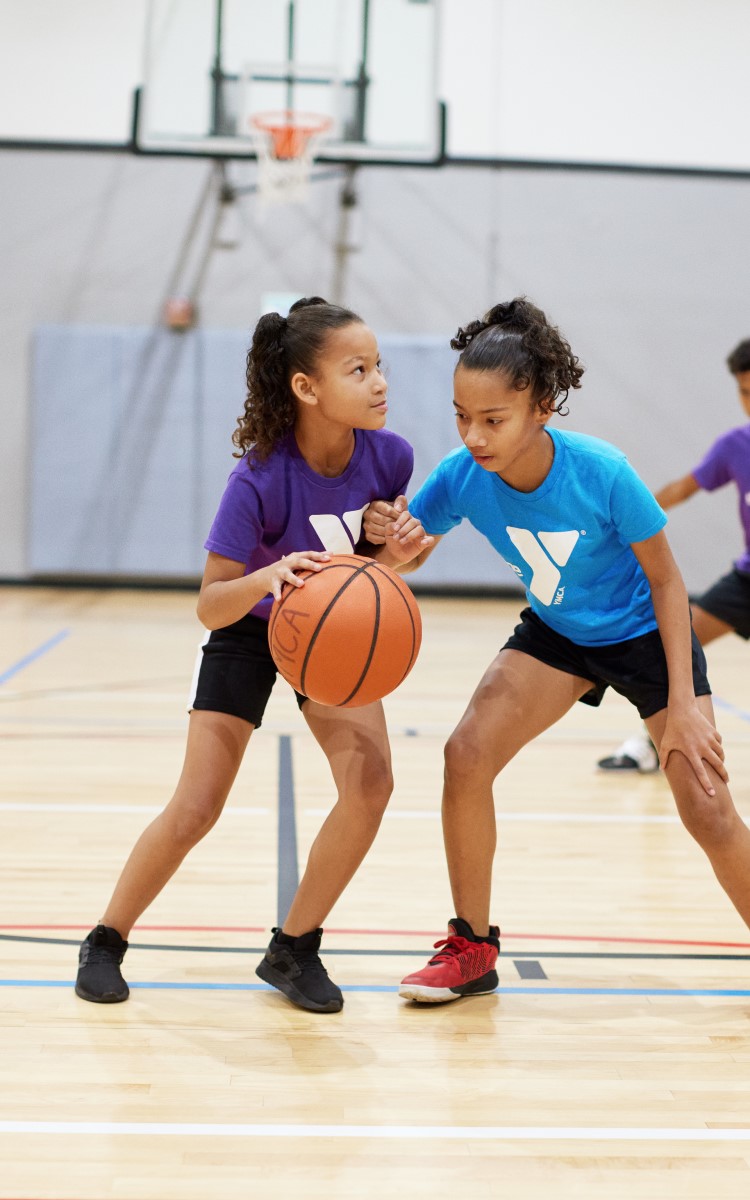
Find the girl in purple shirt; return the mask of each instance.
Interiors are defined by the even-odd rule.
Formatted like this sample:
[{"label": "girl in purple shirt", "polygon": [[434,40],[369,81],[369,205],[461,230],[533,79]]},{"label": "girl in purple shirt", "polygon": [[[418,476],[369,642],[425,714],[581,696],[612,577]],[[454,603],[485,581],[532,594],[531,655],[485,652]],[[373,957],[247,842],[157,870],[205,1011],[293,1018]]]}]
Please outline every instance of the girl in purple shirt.
[{"label": "girl in purple shirt", "polygon": [[[315,297],[294,303],[287,318],[268,313],[259,320],[247,359],[247,400],[233,438],[239,455],[205,546],[209,552],[197,606],[198,617],[210,632],[202,648],[191,707],[185,761],[174,797],[136,842],[101,920],[81,945],[76,991],[84,1000],[111,1004],[128,999],[129,990],[120,969],[131,927],[172,876],[190,849],[208,832],[220,816],[253,730],[259,727],[277,672],[268,647],[267,622],[272,603],[285,585],[304,586],[296,571],[318,571],[331,554],[363,549],[373,558],[385,552],[362,542],[362,515],[373,498],[402,496],[412,473],[413,452],[403,439],[385,430],[387,387],[373,333],[356,314]],[[256,973],[305,1010],[339,1012],[344,999],[320,961],[321,924],[360,865],[375,836],[392,790],[390,750],[381,702],[352,709],[328,708],[297,694],[304,718],[328,759],[339,796],[310,850],[308,865],[281,929],[276,930]],[[403,556],[405,563],[431,542],[415,519]]]}]

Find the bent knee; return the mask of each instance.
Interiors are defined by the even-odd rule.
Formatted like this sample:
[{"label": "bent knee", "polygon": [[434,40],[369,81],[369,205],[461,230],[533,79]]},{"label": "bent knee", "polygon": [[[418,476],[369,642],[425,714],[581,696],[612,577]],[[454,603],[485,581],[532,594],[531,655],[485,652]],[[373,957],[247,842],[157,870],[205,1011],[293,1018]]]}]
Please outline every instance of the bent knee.
[{"label": "bent knee", "polygon": [[382,775],[370,782],[370,785],[363,788],[363,800],[367,808],[374,814],[382,816],[391,798],[394,788],[394,780],[391,772],[388,770]]},{"label": "bent knee", "polygon": [[169,822],[171,834],[178,845],[191,847],[203,838],[215,824],[222,812],[226,797],[209,794],[205,796],[192,798],[187,802],[180,802],[175,799],[165,811],[165,817]]},{"label": "bent knee", "polygon": [[486,773],[488,769],[484,747],[470,732],[459,728],[451,734],[444,748],[444,762],[446,778],[457,780],[475,777]]},{"label": "bent knee", "polygon": [[734,835],[739,817],[731,801],[716,796],[711,797],[702,792],[682,800],[679,807],[681,818],[685,827],[691,835],[701,846],[712,845],[718,846],[730,840]]},{"label": "bent knee", "polygon": [[[359,820],[365,824],[378,827],[392,795],[394,786],[393,778],[389,768],[385,768],[383,772],[374,777],[362,782],[356,793],[351,795],[351,800],[357,807],[359,815]],[[347,796],[340,795],[340,801],[347,802]]]}]

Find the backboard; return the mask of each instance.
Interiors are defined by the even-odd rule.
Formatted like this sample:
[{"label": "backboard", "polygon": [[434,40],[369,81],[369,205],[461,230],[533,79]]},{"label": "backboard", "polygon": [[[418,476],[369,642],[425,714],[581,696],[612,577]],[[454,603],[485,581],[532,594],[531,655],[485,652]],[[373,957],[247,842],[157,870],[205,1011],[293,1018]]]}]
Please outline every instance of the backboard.
[{"label": "backboard", "polygon": [[133,139],[137,152],[239,158],[254,157],[253,117],[261,112],[293,110],[322,115],[331,123],[325,138],[316,149],[316,158],[337,162],[428,163],[440,161],[444,148],[444,120],[437,92],[439,0],[149,0],[145,40],[143,84],[136,96]]}]

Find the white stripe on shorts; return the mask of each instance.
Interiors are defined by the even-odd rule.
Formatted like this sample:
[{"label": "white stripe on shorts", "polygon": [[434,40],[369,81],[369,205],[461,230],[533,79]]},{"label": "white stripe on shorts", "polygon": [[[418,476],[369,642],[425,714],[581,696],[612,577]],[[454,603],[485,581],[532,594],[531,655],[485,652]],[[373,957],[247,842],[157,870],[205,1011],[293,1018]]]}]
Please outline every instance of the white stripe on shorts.
[{"label": "white stripe on shorts", "polygon": [[189,714],[192,711],[197,692],[198,680],[203,657],[203,647],[207,642],[210,636],[210,630],[206,630],[205,635],[199,645],[196,658],[191,682],[187,710]]}]

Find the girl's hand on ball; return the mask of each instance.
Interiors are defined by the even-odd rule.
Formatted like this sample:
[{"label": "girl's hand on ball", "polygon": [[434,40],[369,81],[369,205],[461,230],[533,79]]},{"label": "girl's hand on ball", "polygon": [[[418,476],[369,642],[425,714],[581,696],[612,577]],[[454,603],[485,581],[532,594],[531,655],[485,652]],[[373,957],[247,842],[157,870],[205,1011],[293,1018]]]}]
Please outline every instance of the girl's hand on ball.
[{"label": "girl's hand on ball", "polygon": [[[269,617],[268,638],[269,650],[280,673],[294,689],[318,704],[331,707],[359,707],[377,702],[399,686],[415,662],[421,642],[421,621],[419,608],[409,588],[390,566],[360,555],[330,553],[329,561],[306,574],[304,589],[291,592],[284,582],[282,599],[274,603]],[[312,561],[312,555],[294,555],[282,561],[282,568],[287,562]]]},{"label": "girl's hand on ball", "polygon": [[307,551],[294,553],[285,556],[269,568],[270,573],[269,590],[277,601],[281,599],[282,589],[287,584],[300,588],[304,586],[304,580],[299,578],[294,572],[299,571],[319,571],[323,563],[330,561],[330,556],[328,552]]}]

